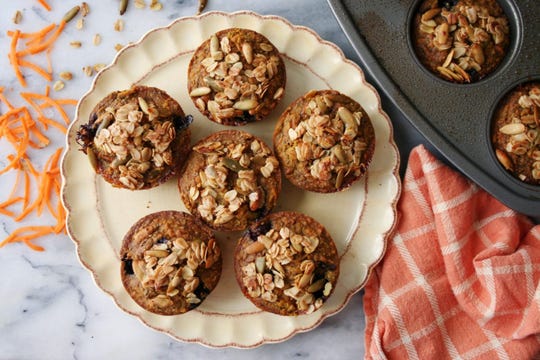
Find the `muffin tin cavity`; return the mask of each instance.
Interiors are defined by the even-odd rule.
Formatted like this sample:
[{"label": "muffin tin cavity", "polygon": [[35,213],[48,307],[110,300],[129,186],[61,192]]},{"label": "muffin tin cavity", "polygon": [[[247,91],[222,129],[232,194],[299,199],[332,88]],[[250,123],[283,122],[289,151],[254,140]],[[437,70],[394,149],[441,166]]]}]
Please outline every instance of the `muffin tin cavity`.
[{"label": "muffin tin cavity", "polygon": [[516,32],[510,29],[516,29],[514,17],[511,22],[497,0],[468,0],[452,1],[422,0],[415,5],[409,15],[408,35],[409,44],[418,63],[440,79],[454,83],[464,84],[477,82],[488,76],[497,70],[503,61],[508,57],[510,40]]},{"label": "muffin tin cavity", "polygon": [[510,181],[517,181],[516,185],[534,188],[538,191],[540,183],[540,80],[537,78],[533,80],[527,79],[519,82],[509,89],[504,89],[498,101],[493,108],[489,125],[490,136],[493,156],[504,176],[511,177]]}]

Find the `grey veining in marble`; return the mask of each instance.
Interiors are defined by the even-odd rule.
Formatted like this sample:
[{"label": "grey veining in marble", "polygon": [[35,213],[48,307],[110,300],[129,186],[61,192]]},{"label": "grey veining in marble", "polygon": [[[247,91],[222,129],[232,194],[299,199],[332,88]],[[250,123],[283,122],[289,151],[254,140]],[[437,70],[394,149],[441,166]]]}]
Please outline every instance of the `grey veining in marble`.
[{"label": "grey veining in marble", "polygon": [[[363,336],[365,327],[361,293],[355,295],[341,312],[327,319],[314,330],[299,334],[282,343],[264,345],[254,349],[211,349],[198,344],[180,342],[149,328],[117,308],[111,298],[95,285],[88,271],[81,266],[77,259],[75,246],[65,234],[38,241],[48,250],[41,253],[34,252],[19,244],[10,245],[0,250],[0,359],[168,359],[181,358],[185,360],[210,358],[217,359],[358,359],[364,356]],[[136,41],[148,30],[168,24],[177,17],[195,14],[198,2],[194,0],[163,1],[163,11],[138,10],[131,4],[124,17],[125,29],[121,32],[114,32],[113,23],[118,17],[116,1],[88,1],[91,11],[86,20],[84,31],[76,30],[72,23],[68,26],[55,46],[52,59],[56,71],[71,71],[76,75],[57,96],[79,99],[90,87],[92,78],[84,76],[81,71],[82,66],[98,63],[109,64],[115,56],[114,44]],[[292,23],[312,28],[324,39],[335,43],[342,49],[347,57],[355,61],[355,56],[325,0],[274,0],[270,1],[210,0],[207,9],[225,11],[250,10],[263,14],[276,14],[284,17]],[[9,67],[7,55],[10,40],[5,31],[14,27],[11,19],[16,10],[21,10],[24,16],[20,27],[26,31],[36,31],[51,22],[58,22],[66,11],[80,2],[72,1],[48,0],[54,9],[49,13],[34,0],[3,1],[0,16],[0,85],[6,88],[5,93],[12,100],[21,89]],[[29,86],[25,91],[43,92],[46,83],[37,75],[26,70]],[[0,239],[4,238],[19,225],[3,215],[0,219]],[[0,160],[2,168],[6,163],[6,156],[13,150],[0,140]],[[1,194],[6,194],[13,180],[3,175],[0,179]],[[63,135],[52,132],[53,148],[64,145]],[[47,158],[42,153],[34,152],[32,160],[41,167]],[[102,43],[98,46],[91,45],[94,33],[101,33]],[[80,40],[84,45],[76,51],[69,46],[69,41]],[[50,218],[31,218],[33,224],[49,224]],[[69,116],[73,115],[75,109],[69,108]]]}]

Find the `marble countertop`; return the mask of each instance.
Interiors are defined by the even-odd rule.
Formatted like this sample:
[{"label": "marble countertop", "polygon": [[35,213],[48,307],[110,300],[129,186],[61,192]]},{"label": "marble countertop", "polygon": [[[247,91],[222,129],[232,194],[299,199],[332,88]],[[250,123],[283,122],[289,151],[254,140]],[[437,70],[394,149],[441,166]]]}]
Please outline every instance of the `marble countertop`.
[{"label": "marble countertop", "polygon": [[[35,252],[20,244],[12,244],[0,249],[0,306],[0,359],[164,359],[180,357],[185,360],[206,358],[225,359],[356,359],[364,357],[364,317],[362,305],[362,292],[355,295],[341,312],[327,319],[314,330],[298,334],[283,343],[263,345],[254,349],[244,350],[231,348],[213,349],[197,344],[180,342],[147,327],[136,319],[117,308],[112,300],[95,285],[88,271],[81,266],[77,258],[74,244],[66,234],[41,239],[37,242],[46,248],[46,252]],[[29,87],[22,89],[11,70],[7,55],[10,41],[5,31],[17,27],[24,31],[35,31],[52,22],[58,23],[66,11],[81,2],[49,0],[53,10],[47,11],[35,0],[4,1],[0,17],[0,86],[5,87],[4,94],[17,105],[23,104],[17,95],[21,91],[43,92],[47,84],[52,85],[61,71],[70,71],[75,75],[54,97],[79,99],[90,87],[93,78],[83,74],[82,68],[87,65],[111,63],[115,55],[115,44],[125,44],[136,41],[150,29],[167,25],[176,18],[195,14],[199,2],[195,0],[162,0],[163,10],[153,11],[148,8],[137,9],[132,2],[123,17],[126,26],[122,32],[114,31],[113,24],[119,18],[117,1],[87,1],[91,8],[83,30],[77,30],[74,23],[69,23],[55,45],[51,58],[55,70],[53,82],[49,83],[31,71],[25,71]],[[325,0],[280,0],[264,1],[210,0],[205,11],[218,10],[225,11],[250,10],[262,14],[280,15],[294,24],[310,27],[324,39],[333,42],[342,49],[346,57],[354,61],[358,60]],[[411,146],[425,141],[393,111],[383,96],[383,108],[390,114],[402,156],[402,168]],[[38,167],[43,165],[51,151],[64,145],[63,135],[52,132],[52,144],[46,149],[32,153],[32,160]],[[4,238],[20,225],[8,217],[0,216],[0,239]],[[0,169],[5,166],[7,157],[13,150],[1,139],[0,144]],[[14,180],[8,176],[1,176],[0,184],[5,195]],[[50,223],[50,218],[31,217],[26,223],[37,225]],[[22,20],[19,25],[13,24],[12,18],[17,9],[22,12]],[[102,40],[98,46],[92,44],[93,35],[100,32]],[[81,48],[76,51],[68,44],[76,40],[83,42]],[[75,107],[68,107],[68,115],[73,116]],[[7,109],[0,107],[2,113]]]}]

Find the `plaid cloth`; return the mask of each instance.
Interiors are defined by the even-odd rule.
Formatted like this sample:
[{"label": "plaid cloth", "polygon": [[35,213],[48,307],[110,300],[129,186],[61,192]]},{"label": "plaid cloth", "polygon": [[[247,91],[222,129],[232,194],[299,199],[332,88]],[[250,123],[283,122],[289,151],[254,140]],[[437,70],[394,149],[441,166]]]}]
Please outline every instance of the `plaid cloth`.
[{"label": "plaid cloth", "polygon": [[403,186],[403,192],[398,207],[400,218],[396,233],[389,243],[384,259],[376,268],[365,287],[364,306],[366,317],[366,359],[540,359],[540,225],[534,226],[529,219],[513,211],[439,161],[422,146],[418,146],[411,152]]}]

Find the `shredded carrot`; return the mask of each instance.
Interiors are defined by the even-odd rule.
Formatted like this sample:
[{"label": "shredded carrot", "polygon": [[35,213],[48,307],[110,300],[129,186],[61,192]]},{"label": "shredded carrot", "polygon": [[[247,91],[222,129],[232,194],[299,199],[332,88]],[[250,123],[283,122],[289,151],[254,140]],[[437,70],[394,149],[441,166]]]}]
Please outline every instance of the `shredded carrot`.
[{"label": "shredded carrot", "polygon": [[23,87],[27,87],[26,82],[23,76],[19,67],[18,57],[16,49],[20,34],[20,30],[15,30],[11,41],[10,50],[8,54],[8,57],[16,75],[20,83]]},{"label": "shredded carrot", "polygon": [[52,72],[49,72],[36,64],[32,63],[32,62],[21,59],[17,59],[20,66],[29,68],[33,70],[40,75],[45,79],[48,81],[52,81]]},{"label": "shredded carrot", "polygon": [[47,11],[51,11],[51,7],[46,0],[38,0],[38,3],[42,5]]},{"label": "shredded carrot", "polygon": [[[52,48],[50,47],[49,47],[46,52],[47,70],[48,73],[51,74],[52,74],[53,70],[52,66],[51,55]],[[51,80],[48,81],[52,81],[52,78]]]},{"label": "shredded carrot", "polygon": [[0,87],[0,101],[2,101],[7,107],[10,110],[14,108],[12,104],[8,100],[5,96],[3,92],[4,91],[4,87]]},{"label": "shredded carrot", "polygon": [[[56,29],[49,38],[36,44],[30,44],[26,49],[16,52],[16,54],[18,57],[41,52],[49,48],[55,41],[64,29],[66,23],[65,21],[61,21]],[[41,37],[40,40],[44,40]]]},{"label": "shredded carrot", "polygon": [[[63,150],[60,146],[50,155],[42,168],[37,171],[30,158],[32,148],[40,149],[49,146],[51,141],[47,132],[51,126],[65,134],[70,120],[65,107],[78,105],[76,99],[56,99],[51,97],[49,84],[53,78],[53,65],[51,61],[51,53],[55,43],[63,31],[66,24],[62,19],[58,24],[52,23],[35,32],[23,32],[17,29],[6,31],[11,40],[7,54],[11,66],[20,86],[27,87],[27,81],[22,71],[33,71],[48,82],[43,93],[27,92],[17,92],[26,103],[22,106],[14,106],[4,92],[4,87],[0,85],[0,108],[5,113],[0,113],[0,140],[5,139],[11,146],[13,151],[5,157],[6,161],[0,171],[0,175],[10,172],[16,176],[8,196],[0,201],[0,214],[9,217],[18,222],[31,215],[40,216],[47,212],[54,220],[54,224],[46,225],[24,225],[12,230],[8,236],[0,242],[0,247],[13,243],[22,243],[37,251],[44,251],[43,247],[36,244],[36,240],[45,236],[66,232],[66,212],[60,199],[61,184],[60,171],[60,158]],[[41,63],[32,58],[39,54],[45,55],[46,65],[37,65]],[[47,0],[37,0],[46,10],[52,9]]]},{"label": "shredded carrot", "polygon": [[[24,87],[26,87],[26,82],[20,70],[20,66],[29,68],[45,78],[48,81],[52,81],[52,65],[50,61],[50,52],[54,43],[62,32],[65,26],[66,22],[62,20],[58,25],[53,23],[34,33],[21,33],[20,30],[10,31],[6,32],[12,39],[10,49],[8,56],[20,83]],[[47,65],[47,70],[29,61],[23,59],[24,56],[33,55],[46,51]],[[18,40],[22,38],[27,40],[25,44],[25,48],[21,50],[17,50]]]}]

